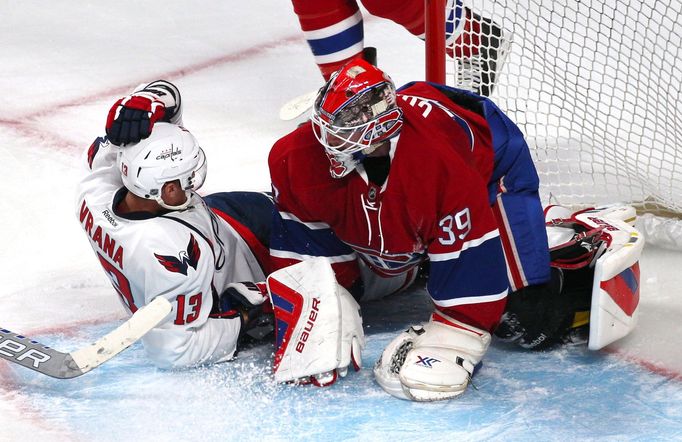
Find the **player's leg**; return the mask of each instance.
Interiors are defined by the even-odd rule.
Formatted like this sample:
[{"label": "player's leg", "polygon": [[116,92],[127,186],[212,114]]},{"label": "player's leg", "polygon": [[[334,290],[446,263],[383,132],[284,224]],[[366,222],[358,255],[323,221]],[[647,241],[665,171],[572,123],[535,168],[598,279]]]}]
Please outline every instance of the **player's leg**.
[{"label": "player's leg", "polygon": [[[500,71],[509,48],[509,42],[501,27],[491,19],[480,15],[463,5],[461,0],[448,0],[446,7],[446,45],[449,55],[456,58],[458,62],[458,73],[457,86],[488,97],[492,91],[496,75]],[[425,39],[425,16],[423,0],[403,0],[399,1],[381,0],[363,0],[362,5],[373,15],[388,19],[402,26],[411,33],[422,39]]]},{"label": "player's leg", "polygon": [[362,4],[366,8],[368,12],[375,16],[388,19],[402,26],[411,33],[421,38],[424,37],[424,0],[401,0],[397,1],[383,0],[362,0]]},{"label": "player's leg", "polygon": [[269,274],[272,270],[269,253],[269,248],[274,204],[269,194],[261,192],[221,192],[205,196],[204,200],[214,214],[228,223],[241,237],[246,243],[258,261],[265,275]]},{"label": "player's leg", "polygon": [[329,79],[330,75],[352,59],[361,56],[363,49],[363,40],[364,36],[362,16],[356,0],[292,0],[294,11],[298,17],[301,28],[314,56],[316,62],[325,80]]}]

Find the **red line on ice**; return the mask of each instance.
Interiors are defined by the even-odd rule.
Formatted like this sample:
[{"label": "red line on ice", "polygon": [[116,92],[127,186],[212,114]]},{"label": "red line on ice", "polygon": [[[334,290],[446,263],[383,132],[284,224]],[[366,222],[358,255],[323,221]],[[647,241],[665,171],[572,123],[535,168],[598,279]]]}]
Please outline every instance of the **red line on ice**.
[{"label": "red line on ice", "polygon": [[649,361],[633,355],[624,350],[607,347],[602,350],[619,358],[626,361],[639,366],[653,373],[675,381],[682,381],[682,373],[673,369],[666,368]]},{"label": "red line on ice", "polygon": [[[59,135],[40,127],[39,120],[43,117],[55,115],[59,110],[94,102],[110,97],[115,97],[126,94],[140,83],[136,82],[129,84],[114,86],[86,96],[73,98],[60,103],[52,104],[43,109],[10,119],[0,119],[0,125],[11,129],[26,137],[49,142],[50,147],[71,150],[84,148],[73,141],[64,138]],[[172,80],[192,75],[218,66],[247,60],[263,54],[267,51],[288,44],[304,42],[303,36],[299,33],[279,39],[274,43],[265,43],[247,48],[239,51],[168,71],[151,74],[145,78],[162,78]],[[102,116],[103,121],[106,116]]]}]

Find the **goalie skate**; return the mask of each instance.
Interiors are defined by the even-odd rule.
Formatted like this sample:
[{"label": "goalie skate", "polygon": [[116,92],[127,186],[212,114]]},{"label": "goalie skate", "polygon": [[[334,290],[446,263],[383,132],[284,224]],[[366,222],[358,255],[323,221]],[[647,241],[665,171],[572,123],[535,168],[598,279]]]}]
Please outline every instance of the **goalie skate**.
[{"label": "goalie skate", "polygon": [[447,42],[448,53],[455,58],[455,86],[485,96],[491,96],[496,81],[510,50],[511,42],[511,35],[503,30],[499,25],[490,19],[481,16],[466,9],[466,23],[460,35]]}]

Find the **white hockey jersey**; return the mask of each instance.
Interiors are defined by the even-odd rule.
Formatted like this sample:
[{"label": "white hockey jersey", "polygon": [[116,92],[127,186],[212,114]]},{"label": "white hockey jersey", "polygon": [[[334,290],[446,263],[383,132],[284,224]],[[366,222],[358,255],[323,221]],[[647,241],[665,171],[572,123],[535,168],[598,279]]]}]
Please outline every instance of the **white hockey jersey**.
[{"label": "white hockey jersey", "polygon": [[237,315],[226,318],[209,317],[213,304],[213,293],[222,293],[227,283],[245,281],[263,281],[265,276],[258,261],[245,241],[227,222],[213,213],[199,195],[193,193],[192,202],[188,209],[157,216],[146,214],[128,214],[124,217],[117,214],[114,208],[126,193],[116,163],[117,146],[112,145],[104,138],[98,138],[86,153],[84,160],[87,172],[78,185],[76,209],[77,216],[97,257],[127,310],[132,313],[158,296],[163,296],[173,304],[173,311],[166,320],[143,337],[142,341],[148,356],[161,368],[173,368],[220,362],[231,359],[235,353],[241,321]]}]

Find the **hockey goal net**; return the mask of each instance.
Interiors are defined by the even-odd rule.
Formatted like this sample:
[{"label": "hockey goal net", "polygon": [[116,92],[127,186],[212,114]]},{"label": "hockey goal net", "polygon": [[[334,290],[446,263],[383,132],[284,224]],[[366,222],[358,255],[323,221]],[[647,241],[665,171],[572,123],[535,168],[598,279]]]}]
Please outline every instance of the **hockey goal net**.
[{"label": "hockey goal net", "polygon": [[[639,226],[649,241],[682,250],[682,120],[680,88],[682,81],[682,0],[494,0],[464,0],[462,7],[453,0],[427,0],[427,18],[427,79],[433,81],[444,79],[447,84],[487,94],[519,125],[532,149],[540,177],[543,202],[576,207],[618,202],[631,203],[641,213]],[[447,32],[460,36],[443,42],[442,19]]]}]

